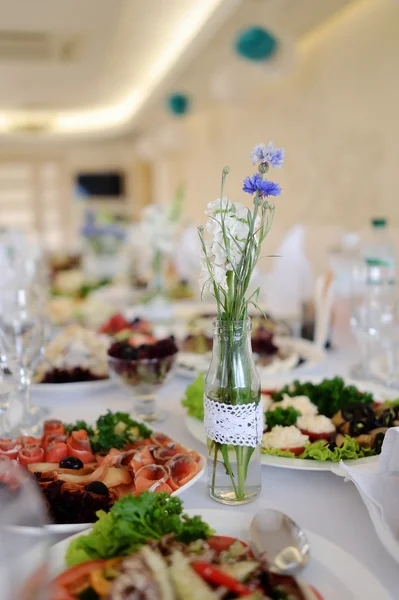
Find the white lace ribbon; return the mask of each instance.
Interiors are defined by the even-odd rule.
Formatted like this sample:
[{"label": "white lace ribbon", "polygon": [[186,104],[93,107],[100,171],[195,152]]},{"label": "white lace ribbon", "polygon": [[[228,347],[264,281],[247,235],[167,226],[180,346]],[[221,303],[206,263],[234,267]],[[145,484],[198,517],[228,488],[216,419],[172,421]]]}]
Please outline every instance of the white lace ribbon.
[{"label": "white lace ribbon", "polygon": [[263,409],[262,402],[237,405],[233,405],[212,401],[204,395],[204,424],[207,437],[219,443],[240,446],[246,446],[255,447],[261,442],[264,424]]}]

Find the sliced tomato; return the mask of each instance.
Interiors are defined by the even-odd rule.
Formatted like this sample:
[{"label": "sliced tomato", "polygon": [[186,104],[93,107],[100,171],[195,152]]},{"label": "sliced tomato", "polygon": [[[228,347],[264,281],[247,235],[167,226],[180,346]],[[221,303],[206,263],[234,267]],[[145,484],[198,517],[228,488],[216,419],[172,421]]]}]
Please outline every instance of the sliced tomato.
[{"label": "sliced tomato", "polygon": [[309,585],[309,587],[312,591],[316,599],[317,600],[324,600],[321,594],[311,585]]},{"label": "sliced tomato", "polygon": [[195,561],[191,563],[191,567],[206,581],[217,586],[223,586],[233,593],[241,597],[242,596],[250,595],[252,591],[249,587],[224,572],[220,568],[203,561]]},{"label": "sliced tomato", "polygon": [[[90,585],[90,575],[92,572],[105,566],[106,560],[102,559],[90,561],[75,566],[63,572],[55,578],[52,585],[55,590],[60,589],[72,595],[72,598],[75,598],[77,593],[81,592]],[[53,595],[51,595],[51,599],[53,600]]]},{"label": "sliced tomato", "polygon": [[58,585],[54,584],[52,584],[51,589],[51,593],[50,600],[76,600],[76,596],[71,594],[64,588]]},{"label": "sliced tomato", "polygon": [[44,458],[44,449],[36,445],[30,445],[20,449],[18,456],[19,463],[24,466],[26,466],[29,464],[39,462],[43,462]]},{"label": "sliced tomato", "polygon": [[59,463],[63,459],[67,457],[69,452],[67,444],[64,442],[60,442],[54,441],[48,445],[45,451],[45,462],[54,463]]},{"label": "sliced tomato", "polygon": [[287,451],[292,453],[296,456],[298,456],[304,452],[305,448],[306,447],[297,447],[295,448],[282,448],[279,450],[283,451]]},{"label": "sliced tomato", "polygon": [[82,429],[83,430],[73,431],[70,436],[67,443],[68,451],[68,455],[73,456],[78,458],[85,464],[89,463],[94,461],[94,456],[91,451],[90,441],[88,435],[86,431]]},{"label": "sliced tomato", "polygon": [[110,318],[99,330],[99,333],[103,333],[107,334],[108,333],[115,334],[124,329],[129,328],[129,323],[122,315],[118,313]]},{"label": "sliced tomato", "polygon": [[[227,551],[233,543],[237,541],[237,538],[225,536],[214,535],[207,540],[208,545],[213,549],[218,552]],[[248,545],[240,540],[238,540],[243,546],[247,547]]]},{"label": "sliced tomato", "polygon": [[308,436],[311,442],[317,441],[322,439],[329,440],[331,433],[317,433],[309,431],[304,429],[300,429],[300,430],[303,434]]},{"label": "sliced tomato", "polygon": [[275,389],[262,389],[261,392],[262,395],[267,395],[271,396],[276,393],[277,390]]}]

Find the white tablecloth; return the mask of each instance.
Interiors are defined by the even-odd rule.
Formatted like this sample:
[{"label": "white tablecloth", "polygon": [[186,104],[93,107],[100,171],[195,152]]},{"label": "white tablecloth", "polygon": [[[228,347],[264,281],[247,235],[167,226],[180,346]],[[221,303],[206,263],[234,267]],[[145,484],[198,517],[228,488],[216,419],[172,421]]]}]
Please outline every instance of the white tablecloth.
[{"label": "white tablecloth", "polygon": [[[325,537],[340,546],[356,558],[380,579],[391,593],[393,599],[399,598],[399,567],[379,542],[367,512],[353,484],[330,473],[297,471],[262,466],[262,498],[238,509],[245,511],[254,512],[262,507],[276,508],[288,514],[305,528]],[[133,400],[117,387],[110,387],[95,395],[70,395],[61,392],[55,396],[48,394],[33,394],[33,401],[51,407],[51,416],[70,422],[79,418],[92,422],[107,409],[116,410],[130,410]],[[158,400],[170,413],[168,419],[158,427],[186,445],[204,453],[205,447],[191,437],[184,425],[184,411],[179,403],[188,381],[176,377],[162,391]],[[330,353],[328,360],[306,374],[329,376],[340,374],[347,374],[349,365],[354,361],[356,351],[349,350]],[[198,483],[187,491],[183,497],[186,508],[222,508],[208,497],[205,476]]]}]

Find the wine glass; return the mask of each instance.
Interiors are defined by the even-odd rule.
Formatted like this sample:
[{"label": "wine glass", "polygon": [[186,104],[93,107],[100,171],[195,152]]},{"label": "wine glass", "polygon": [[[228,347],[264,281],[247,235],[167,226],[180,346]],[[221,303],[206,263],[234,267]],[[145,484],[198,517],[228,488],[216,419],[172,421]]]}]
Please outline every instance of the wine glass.
[{"label": "wine glass", "polygon": [[45,322],[42,312],[42,303],[39,289],[35,285],[25,288],[17,286],[13,288],[0,290],[0,337],[1,353],[5,358],[7,366],[18,382],[23,401],[23,412],[17,429],[24,435],[34,435],[40,430],[41,422],[50,411],[46,408],[32,405],[30,397],[30,387],[32,375],[36,364],[40,360],[44,337]]},{"label": "wine glass", "polygon": [[27,472],[7,457],[1,456],[0,463],[0,600],[43,600],[48,599],[48,574],[47,570],[49,542],[48,536],[44,527],[47,522],[47,516],[45,503],[38,488]]}]

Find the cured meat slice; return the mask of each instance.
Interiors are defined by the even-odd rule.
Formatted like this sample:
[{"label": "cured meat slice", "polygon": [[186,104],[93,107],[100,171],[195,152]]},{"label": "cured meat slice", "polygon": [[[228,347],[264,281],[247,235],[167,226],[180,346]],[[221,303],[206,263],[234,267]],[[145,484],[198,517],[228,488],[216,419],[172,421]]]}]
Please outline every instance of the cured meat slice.
[{"label": "cured meat slice", "polygon": [[6,439],[0,439],[0,456],[6,456],[10,459],[16,459],[20,450],[22,445],[16,441],[8,438]]},{"label": "cured meat slice", "polygon": [[[56,441],[59,442],[67,442],[68,438],[65,434],[51,434],[53,433],[43,436],[43,437],[40,445],[46,450],[48,446],[52,443]],[[30,438],[33,439],[35,438]]]},{"label": "cured meat slice", "polygon": [[55,440],[49,444],[45,450],[45,462],[55,463],[59,463],[63,459],[67,457],[69,451],[66,442],[60,441]]},{"label": "cured meat slice", "polygon": [[142,468],[137,471],[135,479],[135,485],[136,495],[137,495],[146,490],[159,492],[164,491],[169,493],[173,492],[171,488],[166,482],[170,475],[169,471],[165,466],[152,464],[141,467]]},{"label": "cured meat slice", "polygon": [[101,456],[97,455],[97,460],[99,465],[115,466],[118,465],[128,466],[132,458],[137,451],[136,449],[132,449],[124,451],[112,448],[106,456]]},{"label": "cured meat slice", "polygon": [[187,483],[199,472],[200,468],[198,464],[190,454],[177,454],[168,461],[166,465],[170,472],[170,476],[167,482],[174,492],[175,491]]},{"label": "cured meat slice", "polygon": [[147,445],[137,449],[130,462],[131,467],[136,474],[143,466],[155,464],[155,461],[152,453],[156,450],[156,446],[152,445],[152,446]]},{"label": "cured meat slice", "polygon": [[156,448],[153,454],[154,459],[156,464],[163,465],[164,465],[173,457],[180,452],[174,448],[163,447],[159,447],[157,448]]},{"label": "cured meat slice", "polygon": [[63,422],[57,419],[50,419],[52,420],[47,420],[44,422],[43,429],[43,439],[47,436],[45,435],[54,434],[64,434],[64,427]]},{"label": "cured meat slice", "polygon": [[25,447],[27,445],[36,445],[40,446],[41,444],[41,439],[30,436],[20,436],[20,441],[21,445]]},{"label": "cured meat slice", "polygon": [[67,443],[68,449],[68,455],[76,457],[80,459],[84,465],[94,461],[94,456],[91,451],[90,441],[87,432],[82,429],[77,431],[73,431],[70,436]]},{"label": "cured meat slice", "polygon": [[32,463],[43,462],[44,458],[44,449],[37,445],[28,445],[22,448],[21,448],[18,454],[18,460],[21,465],[26,466]]},{"label": "cured meat slice", "polygon": [[153,432],[150,437],[151,437],[152,442],[157,445],[162,447],[173,448],[177,445],[175,441],[168,436],[162,433],[158,432]]}]

